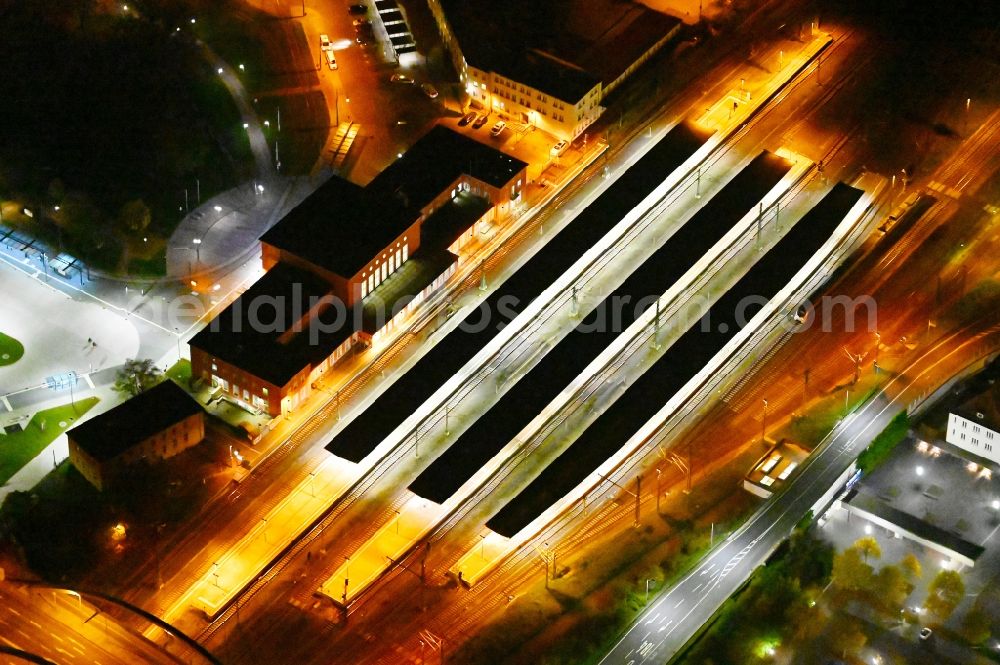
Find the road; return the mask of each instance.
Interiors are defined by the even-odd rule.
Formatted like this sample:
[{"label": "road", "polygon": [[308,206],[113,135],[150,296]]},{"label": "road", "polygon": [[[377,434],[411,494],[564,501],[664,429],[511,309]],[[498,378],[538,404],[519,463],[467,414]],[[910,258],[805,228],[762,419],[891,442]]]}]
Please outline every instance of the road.
[{"label": "road", "polygon": [[10,583],[0,583],[0,605],[4,608],[0,615],[0,642],[10,647],[38,655],[58,664],[105,665],[116,663],[131,665],[139,660],[145,663],[178,663],[178,658],[165,652],[156,645],[125,629],[114,620],[77,597],[50,590],[33,590]]},{"label": "road", "polygon": [[790,533],[795,524],[833,488],[861,451],[891,420],[921,393],[946,381],[963,368],[969,360],[965,353],[981,345],[987,334],[995,341],[1000,328],[989,326],[995,318],[991,316],[986,325],[972,326],[948,335],[933,345],[894,378],[882,392],[845,419],[808,459],[799,475],[795,476],[782,493],[766,503],[745,525],[706,557],[696,569],[660,596],[641,614],[632,627],[601,662],[608,664],[638,665],[642,663],[663,663],[672,658],[696,632]]}]

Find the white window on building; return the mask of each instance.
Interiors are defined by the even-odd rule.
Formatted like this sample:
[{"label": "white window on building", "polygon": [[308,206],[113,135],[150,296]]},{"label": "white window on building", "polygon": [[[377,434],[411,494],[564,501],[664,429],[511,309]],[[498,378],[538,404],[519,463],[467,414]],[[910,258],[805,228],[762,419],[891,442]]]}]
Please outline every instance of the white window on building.
[{"label": "white window on building", "polygon": [[361,297],[362,299],[366,297],[368,292],[367,283],[367,281],[362,281],[361,284]]},{"label": "white window on building", "polygon": [[387,264],[383,262],[381,268],[381,278],[384,280],[387,276],[388,272],[388,268]]},{"label": "white window on building", "polygon": [[262,388],[262,396],[265,398],[267,398],[269,393],[267,388]]},{"label": "white window on building", "polygon": [[402,251],[397,249],[394,255],[394,258],[396,262],[397,268],[402,264]]},{"label": "white window on building", "polygon": [[408,244],[404,244],[402,251],[403,260],[404,262],[408,260]]}]

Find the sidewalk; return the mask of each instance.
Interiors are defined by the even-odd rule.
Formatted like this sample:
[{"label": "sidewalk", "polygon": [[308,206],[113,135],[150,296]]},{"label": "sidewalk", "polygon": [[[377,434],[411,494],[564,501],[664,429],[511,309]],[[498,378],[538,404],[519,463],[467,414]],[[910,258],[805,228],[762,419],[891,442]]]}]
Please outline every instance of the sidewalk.
[{"label": "sidewalk", "polygon": [[[68,439],[66,434],[62,433],[51,443],[9,479],[0,489],[0,503],[11,493],[17,491],[29,491],[68,457]],[[83,416],[72,427],[109,410],[122,402],[122,396],[114,392],[110,386],[102,386],[91,390],[81,382],[82,389],[74,390],[73,399],[77,401],[90,397],[96,397],[100,400]],[[42,403],[33,405],[27,409],[12,412],[4,415],[2,423],[18,419],[29,419],[37,412],[54,407],[69,404],[71,400],[68,391],[59,393],[57,397]]]}]

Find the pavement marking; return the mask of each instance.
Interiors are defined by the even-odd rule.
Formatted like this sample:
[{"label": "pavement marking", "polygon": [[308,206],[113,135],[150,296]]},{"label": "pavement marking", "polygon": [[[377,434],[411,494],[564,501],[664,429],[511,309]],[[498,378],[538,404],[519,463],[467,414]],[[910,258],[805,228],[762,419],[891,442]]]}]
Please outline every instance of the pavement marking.
[{"label": "pavement marking", "polygon": [[684,603],[685,599],[683,598],[682,598],[674,605],[675,609],[679,607],[680,605]]}]

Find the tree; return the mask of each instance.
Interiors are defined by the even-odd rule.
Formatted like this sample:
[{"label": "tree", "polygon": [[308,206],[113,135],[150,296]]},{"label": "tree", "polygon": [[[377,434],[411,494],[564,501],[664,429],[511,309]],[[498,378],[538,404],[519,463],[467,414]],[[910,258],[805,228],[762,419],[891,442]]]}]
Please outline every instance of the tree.
[{"label": "tree", "polygon": [[864,562],[859,548],[852,547],[834,557],[832,577],[835,585],[843,589],[855,591],[869,588],[874,575],[873,567]]},{"label": "tree", "polygon": [[967,613],[962,622],[961,631],[966,640],[973,645],[978,645],[987,640],[991,634],[991,622],[989,617],[982,611],[978,609],[972,609]]},{"label": "tree", "polygon": [[815,584],[824,585],[828,582],[832,569],[834,553],[833,547],[828,543],[816,537],[810,529],[797,527],[789,540],[788,570],[790,575],[798,578],[803,588]]},{"label": "tree", "polygon": [[863,556],[866,564],[870,558],[869,557],[877,559],[881,558],[881,550],[877,540],[872,536],[865,536],[854,543],[853,547],[859,551]]},{"label": "tree", "polygon": [[927,598],[923,606],[942,621],[946,620],[952,613],[964,596],[965,588],[961,576],[957,571],[947,570],[942,570],[935,577],[929,586]]},{"label": "tree", "polygon": [[853,654],[861,650],[867,642],[867,637],[858,620],[846,615],[838,614],[835,620],[831,622],[828,633],[831,647],[842,659],[846,659],[849,653]]},{"label": "tree", "polygon": [[60,203],[65,198],[66,194],[65,186],[62,180],[58,178],[55,178],[49,183],[47,191],[48,198],[51,203]]},{"label": "tree", "polygon": [[922,577],[922,567],[918,558],[913,554],[909,552],[900,562],[900,566],[902,571],[911,582],[914,582]]},{"label": "tree", "polygon": [[113,389],[118,393],[132,397],[136,396],[158,383],[161,373],[151,359],[128,359],[117,374]]},{"label": "tree", "polygon": [[151,214],[149,209],[141,199],[137,199],[128,202],[123,205],[119,214],[119,223],[123,228],[136,233],[140,233],[148,227],[151,221]]},{"label": "tree", "polygon": [[880,570],[874,581],[874,591],[878,601],[889,613],[896,614],[901,610],[907,598],[913,589],[913,585],[909,582],[901,568],[889,564]]}]

